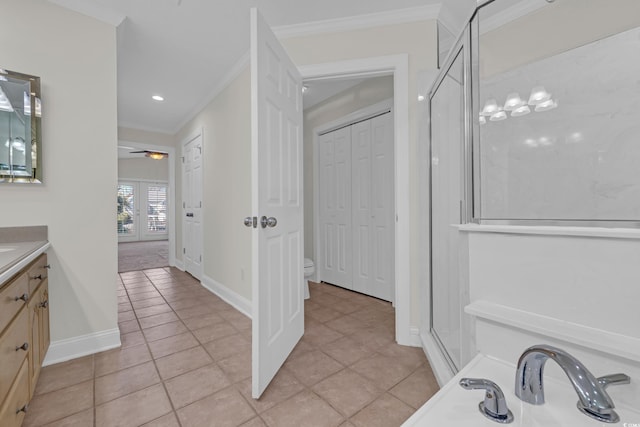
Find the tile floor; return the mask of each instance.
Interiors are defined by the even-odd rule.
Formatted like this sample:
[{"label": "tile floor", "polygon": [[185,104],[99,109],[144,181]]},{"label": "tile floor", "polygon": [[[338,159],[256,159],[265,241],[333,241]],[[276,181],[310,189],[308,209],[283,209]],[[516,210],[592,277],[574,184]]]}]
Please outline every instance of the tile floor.
[{"label": "tile floor", "polygon": [[192,277],[173,267],[121,273],[118,294],[122,348],[43,368],[24,426],[157,426],[252,426],[286,427],[291,426],[344,426],[389,427],[398,426],[438,390],[437,383],[421,349],[398,346],[394,342],[394,311],[389,303],[326,284],[311,284],[311,299],[305,302],[305,334],[263,396],[257,401],[250,397],[251,369],[251,321],[237,310],[206,290]]}]

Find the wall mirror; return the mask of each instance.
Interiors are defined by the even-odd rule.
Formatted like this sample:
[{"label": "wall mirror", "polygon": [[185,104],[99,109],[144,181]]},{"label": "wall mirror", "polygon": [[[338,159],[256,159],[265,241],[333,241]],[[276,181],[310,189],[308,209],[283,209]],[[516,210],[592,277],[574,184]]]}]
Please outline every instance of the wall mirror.
[{"label": "wall mirror", "polygon": [[0,68],[0,183],[42,183],[41,132],[41,119],[42,113],[40,91],[40,78],[35,76],[15,72]]}]

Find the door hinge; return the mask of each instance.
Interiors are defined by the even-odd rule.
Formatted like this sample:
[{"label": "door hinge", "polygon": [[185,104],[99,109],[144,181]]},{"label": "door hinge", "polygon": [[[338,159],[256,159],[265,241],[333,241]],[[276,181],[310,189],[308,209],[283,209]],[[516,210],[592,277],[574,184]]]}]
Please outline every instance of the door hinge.
[{"label": "door hinge", "polygon": [[200,200],[199,205],[199,207],[202,208],[202,203]]},{"label": "door hinge", "polygon": [[186,254],[186,248],[183,248],[183,254]]},{"label": "door hinge", "polygon": [[201,254],[199,258],[201,264],[202,261],[202,258]]},{"label": "door hinge", "polygon": [[184,201],[183,204],[183,208],[186,208],[186,205]]},{"label": "door hinge", "polygon": [[185,161],[185,157],[183,156],[181,158],[183,164]]}]

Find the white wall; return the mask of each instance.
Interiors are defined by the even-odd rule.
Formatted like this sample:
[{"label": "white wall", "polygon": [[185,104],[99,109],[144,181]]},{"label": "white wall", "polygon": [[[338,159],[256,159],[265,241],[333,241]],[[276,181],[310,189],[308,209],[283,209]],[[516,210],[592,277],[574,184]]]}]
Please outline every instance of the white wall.
[{"label": "white wall", "polygon": [[162,181],[167,182],[169,178],[169,160],[168,158],[157,160],[144,157],[145,158],[118,159],[118,180],[141,180]]},{"label": "white wall", "polygon": [[436,22],[429,20],[350,31],[284,39],[282,43],[297,65],[307,65],[404,53],[409,55],[409,149],[410,159],[409,177],[411,185],[410,194],[411,264],[411,325],[417,327],[419,323],[419,288],[420,266],[429,261],[419,257],[421,242],[416,238],[419,222],[426,218],[419,210],[419,194],[418,167],[423,162],[418,156],[418,139],[417,139],[419,120],[417,116],[418,106],[418,78],[421,71],[436,69],[437,62]]},{"label": "white wall", "polygon": [[0,187],[1,201],[0,226],[48,225],[51,248],[48,253],[52,268],[49,274],[51,305],[51,338],[54,346],[56,341],[117,329],[116,275],[117,271],[117,239],[115,231],[116,208],[114,199],[117,177],[116,35],[114,27],[40,0],[3,0],[0,18],[0,47],[2,67],[41,77],[42,88],[43,170],[43,185],[4,185]]},{"label": "white wall", "polygon": [[[211,285],[211,280],[247,300],[251,301],[251,230],[244,227],[242,219],[251,213],[251,120],[250,73],[248,67],[234,80],[202,111],[178,132],[175,138],[179,154],[181,142],[196,132],[203,130],[203,226],[204,235],[203,258],[204,275],[203,283]],[[176,183],[177,201],[181,201],[181,163],[176,155]],[[178,220],[177,229],[177,245],[181,244],[181,224]],[[181,217],[180,206],[177,206],[177,218]],[[176,255],[181,256],[182,251],[178,250]]]},{"label": "white wall", "polygon": [[393,97],[393,76],[381,76],[368,79],[357,85],[335,95],[304,111],[304,221],[305,257],[315,260],[313,231],[314,227],[313,216],[314,209],[313,198],[313,175],[314,171],[313,146],[313,132],[314,128],[333,121],[366,107]]}]

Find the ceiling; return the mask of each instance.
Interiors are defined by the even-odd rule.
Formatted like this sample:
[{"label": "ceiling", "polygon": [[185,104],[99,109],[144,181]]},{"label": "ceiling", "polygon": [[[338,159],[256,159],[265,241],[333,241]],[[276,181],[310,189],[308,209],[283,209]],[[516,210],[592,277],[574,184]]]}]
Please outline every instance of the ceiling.
[{"label": "ceiling", "polygon": [[[321,2],[304,0],[48,0],[57,4],[117,26],[118,118],[120,126],[174,134],[211,100],[237,64],[246,59],[249,46],[249,8],[258,7],[265,19],[275,30],[293,32],[321,26],[299,24],[319,21],[337,21],[347,25],[365,26],[367,22],[380,22],[383,16],[405,16],[405,20],[415,20],[425,16],[436,17],[441,0],[325,0]],[[152,100],[151,96],[157,94],[165,98],[162,102]]]}]

